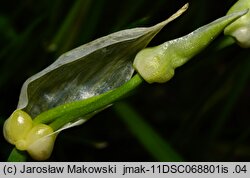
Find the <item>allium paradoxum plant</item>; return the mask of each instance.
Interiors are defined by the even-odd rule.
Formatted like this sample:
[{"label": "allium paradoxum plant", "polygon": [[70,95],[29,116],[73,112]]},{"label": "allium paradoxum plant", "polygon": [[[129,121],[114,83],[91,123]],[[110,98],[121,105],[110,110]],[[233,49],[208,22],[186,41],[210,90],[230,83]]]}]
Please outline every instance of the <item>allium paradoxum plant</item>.
[{"label": "allium paradoxum plant", "polygon": [[[7,141],[12,144],[19,150],[28,152],[33,159],[38,160],[45,160],[50,157],[57,134],[63,130],[81,124],[97,113],[125,95],[136,87],[145,80],[149,83],[157,82],[163,83],[169,80],[173,77],[175,68],[182,65],[211,43],[214,38],[225,29],[224,28],[247,13],[247,10],[232,13],[198,29],[191,33],[183,37],[166,42],[156,47],[143,49],[151,40],[165,25],[179,16],[188,8],[186,4],[170,18],[154,26],[146,28],[136,28],[117,32],[101,38],[68,52],[63,55],[50,66],[27,80],[24,84],[22,88],[17,109],[6,121],[4,127],[4,135]],[[133,76],[134,69],[139,73]]]},{"label": "allium paradoxum plant", "polygon": [[[55,139],[57,134],[63,130],[81,124],[101,110],[105,108],[134,88],[141,81],[139,76],[131,79],[134,71],[132,64],[135,55],[149,43],[152,39],[165,25],[179,16],[187,9],[186,5],[168,19],[154,26],[147,28],[137,28],[120,31],[98,39],[68,52],[59,57],[53,64],[31,77],[24,83],[21,91],[17,109],[13,113],[6,121],[4,125],[4,135],[7,141],[15,146],[16,150],[27,151],[32,158],[36,160],[45,160],[49,158],[52,152]],[[18,151],[14,151],[12,153],[14,154]]]}]

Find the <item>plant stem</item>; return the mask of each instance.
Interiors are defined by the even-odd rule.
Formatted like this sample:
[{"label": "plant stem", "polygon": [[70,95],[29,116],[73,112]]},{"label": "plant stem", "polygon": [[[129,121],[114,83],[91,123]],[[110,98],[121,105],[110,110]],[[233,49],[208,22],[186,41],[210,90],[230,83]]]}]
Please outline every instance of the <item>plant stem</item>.
[{"label": "plant stem", "polygon": [[221,50],[234,44],[235,44],[235,41],[232,37],[228,36],[223,36],[223,38],[219,40],[219,42],[215,45],[214,50],[217,51]]},{"label": "plant stem", "polygon": [[18,149],[14,148],[13,149],[10,154],[7,161],[10,162],[25,162],[27,160],[27,156],[25,152],[17,150]]},{"label": "plant stem", "polygon": [[55,130],[59,129],[60,128],[66,124],[73,121],[78,118],[85,115],[89,114],[106,107],[122,97],[127,94],[138,86],[143,82],[143,80],[139,74],[137,74],[127,82],[121,86],[113,90],[107,92],[100,95],[96,96],[83,100],[69,103],[61,105],[49,110],[44,112],[39,115],[34,119],[34,123],[51,123],[50,126]]}]

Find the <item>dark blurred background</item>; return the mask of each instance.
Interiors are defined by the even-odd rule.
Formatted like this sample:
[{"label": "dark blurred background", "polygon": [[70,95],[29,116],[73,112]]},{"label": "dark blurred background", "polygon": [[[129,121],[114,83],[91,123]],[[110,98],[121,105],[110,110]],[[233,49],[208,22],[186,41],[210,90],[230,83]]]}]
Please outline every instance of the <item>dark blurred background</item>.
[{"label": "dark blurred background", "polygon": [[[144,84],[123,101],[127,108],[131,109],[140,116],[141,121],[149,126],[171,150],[167,155],[173,153],[179,155],[183,161],[250,161],[250,84],[249,80],[250,68],[250,54],[248,49],[242,49],[235,44],[224,47],[224,36],[221,35],[205,50],[185,65],[177,69],[175,77],[170,81],[164,84]],[[17,104],[20,90],[22,85],[27,78],[38,72],[53,62],[61,54],[73,48],[110,33],[124,29],[142,26],[151,26],[167,18],[181,7],[187,1],[163,0],[128,0],[124,1],[106,0],[75,0],[71,1],[61,0],[45,0],[41,1],[29,0],[1,0],[0,14],[0,122],[1,129],[4,122],[15,109]],[[58,136],[52,156],[49,161],[158,161],[154,148],[144,144],[153,140],[148,134],[147,129],[139,131],[145,137],[139,137],[135,134],[135,127],[131,127],[132,121],[128,122],[122,118],[119,105],[115,108],[111,107],[100,113],[81,126],[64,131]],[[215,0],[205,1],[191,0],[189,10],[179,18],[165,27],[148,46],[158,45],[168,40],[182,36],[226,14],[227,10],[234,4],[234,0],[221,1]],[[6,142],[1,133],[0,140],[0,160],[6,160],[13,146]]]}]

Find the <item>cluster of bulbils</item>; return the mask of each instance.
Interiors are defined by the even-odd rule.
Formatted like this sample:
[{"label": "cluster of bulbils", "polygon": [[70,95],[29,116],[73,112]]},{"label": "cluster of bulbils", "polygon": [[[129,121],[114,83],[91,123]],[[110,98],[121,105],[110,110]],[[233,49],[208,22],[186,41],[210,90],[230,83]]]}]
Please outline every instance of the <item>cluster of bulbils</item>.
[{"label": "cluster of bulbils", "polygon": [[[139,74],[149,83],[157,82],[159,83],[163,83],[169,80],[173,77],[175,68],[176,68],[182,65],[212,42],[212,41],[223,29],[225,34],[234,37],[237,43],[244,48],[250,48],[250,13],[247,13],[247,9],[250,8],[250,0],[239,0],[229,11],[227,16],[221,18],[209,24],[204,26],[185,36],[171,41],[166,42],[158,46],[151,48],[147,48],[140,51],[135,58],[133,65]],[[26,150],[34,160],[44,160],[50,157],[54,144],[56,134],[50,126],[43,124],[35,124],[30,116],[22,110],[16,110],[6,121],[4,125],[4,135],[7,141],[15,146],[19,150]]]},{"label": "cluster of bulbils", "polygon": [[49,158],[52,152],[56,136],[56,135],[51,127],[47,125],[43,124],[34,124],[32,118],[25,112],[21,110],[15,110],[12,114],[6,121],[4,125],[4,131],[3,129],[5,139],[10,143],[14,145],[19,150],[23,151],[27,151],[32,158],[36,160],[45,160]]}]

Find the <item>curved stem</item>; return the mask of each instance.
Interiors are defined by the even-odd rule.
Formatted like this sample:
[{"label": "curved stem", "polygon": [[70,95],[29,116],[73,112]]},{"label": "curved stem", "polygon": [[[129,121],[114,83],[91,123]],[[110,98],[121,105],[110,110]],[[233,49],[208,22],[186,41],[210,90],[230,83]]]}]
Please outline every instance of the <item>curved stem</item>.
[{"label": "curved stem", "polygon": [[55,130],[56,130],[68,123],[71,122],[80,117],[91,113],[101,109],[111,104],[122,97],[127,94],[138,86],[143,82],[143,80],[139,74],[137,74],[127,82],[121,86],[113,90],[111,90],[107,92],[100,95],[96,96],[83,100],[69,103],[61,105],[49,110],[44,112],[39,115],[34,119],[34,123],[51,123],[50,126]]},{"label": "curved stem", "polygon": [[23,162],[27,161],[27,154],[25,152],[17,150],[18,149],[14,148],[13,149],[9,156],[7,161],[10,162]]},{"label": "curved stem", "polygon": [[223,38],[221,38],[215,46],[214,49],[216,51],[218,51],[228,47],[236,43],[235,42],[235,41],[232,37],[228,36],[223,36]]}]

